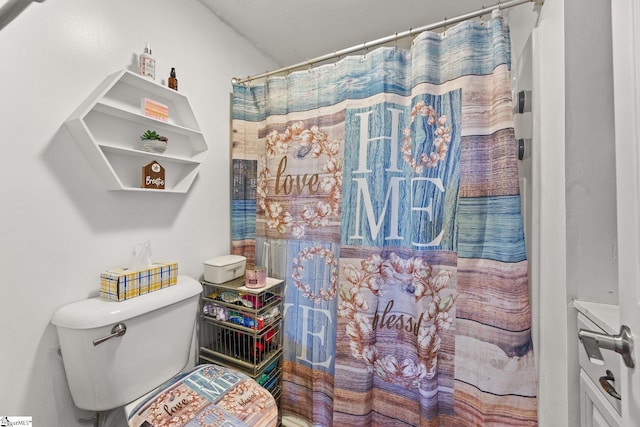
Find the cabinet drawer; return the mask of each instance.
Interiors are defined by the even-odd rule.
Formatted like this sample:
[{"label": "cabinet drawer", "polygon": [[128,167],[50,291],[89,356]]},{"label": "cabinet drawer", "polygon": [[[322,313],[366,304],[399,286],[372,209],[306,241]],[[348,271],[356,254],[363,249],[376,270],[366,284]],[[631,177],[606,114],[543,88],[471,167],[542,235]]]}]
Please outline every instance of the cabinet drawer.
[{"label": "cabinet drawer", "polygon": [[223,307],[228,310],[239,311],[255,316],[268,314],[275,307],[281,306],[283,299],[284,281],[270,278],[267,279],[268,285],[263,289],[251,289],[244,286],[245,281],[244,277],[237,279],[221,284],[214,284],[206,281],[202,282],[204,289],[203,305],[209,303],[219,307]]},{"label": "cabinet drawer", "polygon": [[581,426],[586,427],[621,427],[622,424],[620,414],[614,410],[612,406],[604,397],[599,388],[582,369],[580,375],[580,386],[581,422]]},{"label": "cabinet drawer", "polygon": [[281,320],[256,333],[246,328],[238,327],[222,322],[210,320],[205,317],[201,325],[201,340],[200,345],[221,356],[241,364],[252,365],[259,365],[273,354],[281,349]]},{"label": "cabinet drawer", "polygon": [[[618,381],[610,381],[619,392],[622,359],[618,354],[612,351],[601,349],[601,352],[604,359],[604,365],[599,365],[590,361],[584,348],[583,344],[579,341],[579,362],[583,372],[592,382],[594,386],[604,398],[615,410],[619,415],[621,412],[621,402],[608,394],[600,385],[599,379],[606,375],[606,371],[610,370],[613,375]],[[605,332],[581,313],[578,313],[578,328],[589,330],[596,332],[603,333]]]}]

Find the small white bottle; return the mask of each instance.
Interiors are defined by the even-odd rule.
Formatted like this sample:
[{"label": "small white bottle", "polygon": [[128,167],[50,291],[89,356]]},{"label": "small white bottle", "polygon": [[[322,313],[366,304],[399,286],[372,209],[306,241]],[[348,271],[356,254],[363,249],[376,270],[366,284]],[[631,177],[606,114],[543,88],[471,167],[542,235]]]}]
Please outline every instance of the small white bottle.
[{"label": "small white bottle", "polygon": [[150,78],[155,81],[155,59],[151,56],[152,53],[148,42],[145,47],[144,51],[139,57],[139,65],[140,75]]}]

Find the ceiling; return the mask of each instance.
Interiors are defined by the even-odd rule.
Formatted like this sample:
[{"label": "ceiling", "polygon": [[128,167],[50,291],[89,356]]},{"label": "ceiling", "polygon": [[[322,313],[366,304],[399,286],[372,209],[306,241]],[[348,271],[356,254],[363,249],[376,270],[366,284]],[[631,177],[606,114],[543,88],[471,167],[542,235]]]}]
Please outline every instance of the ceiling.
[{"label": "ceiling", "polygon": [[497,4],[497,0],[314,0],[199,0],[221,19],[252,43],[281,67],[304,62],[309,59],[406,31],[479,10],[486,6]]}]

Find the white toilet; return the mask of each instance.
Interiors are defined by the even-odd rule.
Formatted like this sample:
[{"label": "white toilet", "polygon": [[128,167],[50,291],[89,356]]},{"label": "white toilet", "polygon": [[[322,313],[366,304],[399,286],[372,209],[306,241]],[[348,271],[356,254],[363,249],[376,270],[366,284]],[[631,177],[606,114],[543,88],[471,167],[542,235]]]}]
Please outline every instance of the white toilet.
[{"label": "white toilet", "polygon": [[[92,411],[107,411],[125,406],[125,411],[133,409],[141,398],[171,379],[182,371],[188,364],[202,287],[199,282],[186,276],[179,276],[176,285],[120,302],[109,302],[97,297],[72,303],[59,309],[52,318],[52,323],[56,326],[67,378],[74,403],[79,408]],[[277,419],[277,408],[273,402]]]},{"label": "white toilet", "polygon": [[[188,364],[202,287],[200,283],[186,276],[179,276],[175,285],[120,302],[110,302],[96,297],[69,304],[57,310],[51,321],[56,327],[68,382],[73,400],[78,408],[100,413],[109,425],[124,426],[128,423],[136,427],[143,426],[164,425],[170,419],[170,425],[230,425],[248,427],[272,427],[278,424],[278,405],[272,395],[252,378],[242,372],[217,365],[199,365],[185,373],[181,372]],[[182,424],[174,423],[177,417]],[[112,411],[122,406],[124,410]]]},{"label": "white toilet", "polygon": [[[96,297],[68,304],[56,311],[51,321],[56,327],[72,399],[78,408],[98,412],[100,425],[126,426],[127,422],[134,427],[164,425],[170,420],[170,425],[230,425],[248,427],[272,427],[278,424],[278,404],[271,394],[245,373],[218,365],[199,365],[183,373],[189,361],[202,287],[200,283],[186,276],[179,276],[175,285],[120,302],[110,302]],[[180,419],[180,424],[175,423],[176,417]]]}]

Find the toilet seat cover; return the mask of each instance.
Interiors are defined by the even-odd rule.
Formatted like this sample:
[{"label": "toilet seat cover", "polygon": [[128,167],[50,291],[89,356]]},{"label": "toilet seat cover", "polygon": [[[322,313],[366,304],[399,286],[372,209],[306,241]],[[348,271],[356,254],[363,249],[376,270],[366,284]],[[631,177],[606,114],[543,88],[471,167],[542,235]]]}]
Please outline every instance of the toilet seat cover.
[{"label": "toilet seat cover", "polygon": [[189,372],[176,376],[137,405],[128,417],[129,427],[194,426],[204,426],[269,427],[278,425],[278,410],[276,402],[270,393],[247,375],[234,369],[211,364],[197,366]]}]

